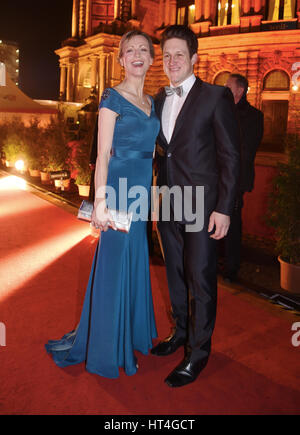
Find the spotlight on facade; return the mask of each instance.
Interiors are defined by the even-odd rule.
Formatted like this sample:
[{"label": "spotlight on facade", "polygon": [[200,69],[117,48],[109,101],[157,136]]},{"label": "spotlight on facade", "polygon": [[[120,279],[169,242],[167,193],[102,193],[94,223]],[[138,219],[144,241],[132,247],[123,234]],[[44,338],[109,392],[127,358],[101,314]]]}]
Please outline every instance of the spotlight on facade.
[{"label": "spotlight on facade", "polygon": [[293,91],[296,92],[300,89],[299,88],[298,85],[293,85],[292,88]]},{"label": "spotlight on facade", "polygon": [[16,160],[15,167],[18,171],[23,172],[25,167],[24,161],[22,160],[18,160],[17,162]]}]

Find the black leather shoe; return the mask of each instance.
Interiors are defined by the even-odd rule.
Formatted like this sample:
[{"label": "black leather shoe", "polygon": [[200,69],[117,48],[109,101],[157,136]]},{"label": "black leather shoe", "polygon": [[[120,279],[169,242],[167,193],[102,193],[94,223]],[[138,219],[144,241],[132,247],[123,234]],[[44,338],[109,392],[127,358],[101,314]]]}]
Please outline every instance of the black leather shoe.
[{"label": "black leather shoe", "polygon": [[181,337],[177,338],[175,334],[169,337],[165,340],[161,342],[150,350],[153,355],[160,356],[166,356],[171,354],[175,352],[179,347],[184,345],[186,341],[183,337]]},{"label": "black leather shoe", "polygon": [[201,360],[196,362],[192,362],[190,356],[186,356],[183,360],[169,375],[165,380],[168,386],[173,387],[180,387],[186,385],[195,381],[201,372],[205,367],[209,358],[205,358]]}]

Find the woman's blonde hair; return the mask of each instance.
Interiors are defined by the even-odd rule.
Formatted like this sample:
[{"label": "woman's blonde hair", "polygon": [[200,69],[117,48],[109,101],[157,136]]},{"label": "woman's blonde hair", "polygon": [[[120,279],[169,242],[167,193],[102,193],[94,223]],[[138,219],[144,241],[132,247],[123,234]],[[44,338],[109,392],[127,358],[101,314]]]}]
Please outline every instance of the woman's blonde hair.
[{"label": "woman's blonde hair", "polygon": [[123,50],[125,42],[129,41],[132,37],[137,36],[142,36],[147,40],[149,47],[150,55],[153,60],[155,55],[153,44],[151,39],[149,35],[145,33],[140,30],[132,30],[123,35],[120,41],[118,55],[118,61],[123,55]]}]

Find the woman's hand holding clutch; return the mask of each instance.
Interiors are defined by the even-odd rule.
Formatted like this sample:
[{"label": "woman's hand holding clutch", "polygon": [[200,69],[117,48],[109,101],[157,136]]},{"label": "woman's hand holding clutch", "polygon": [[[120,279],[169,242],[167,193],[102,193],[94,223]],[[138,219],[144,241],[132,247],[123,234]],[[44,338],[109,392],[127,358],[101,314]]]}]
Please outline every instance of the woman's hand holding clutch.
[{"label": "woman's hand holding clutch", "polygon": [[106,202],[105,199],[97,199],[96,197],[94,204],[94,208],[93,210],[91,223],[96,229],[100,229],[100,231],[107,231],[109,227],[115,230],[117,230],[117,229],[113,220],[106,206]]}]

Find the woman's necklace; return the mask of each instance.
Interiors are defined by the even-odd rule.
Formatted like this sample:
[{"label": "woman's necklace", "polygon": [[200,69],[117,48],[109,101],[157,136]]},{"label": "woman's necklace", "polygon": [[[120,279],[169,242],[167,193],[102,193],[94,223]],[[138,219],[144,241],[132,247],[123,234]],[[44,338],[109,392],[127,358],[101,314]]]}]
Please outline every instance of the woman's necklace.
[{"label": "woman's necklace", "polygon": [[145,97],[144,93],[140,99],[136,94],[135,94],[131,92],[124,89],[123,88],[123,92],[125,92],[134,98],[138,104],[144,105],[146,104],[145,101]]}]

